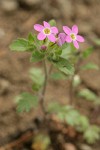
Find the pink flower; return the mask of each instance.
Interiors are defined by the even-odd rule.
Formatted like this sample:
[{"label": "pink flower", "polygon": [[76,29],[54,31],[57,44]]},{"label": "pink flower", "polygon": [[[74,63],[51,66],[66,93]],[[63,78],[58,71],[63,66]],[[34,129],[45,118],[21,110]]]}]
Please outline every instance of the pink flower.
[{"label": "pink flower", "polygon": [[58,34],[57,43],[60,47],[61,46],[65,43],[66,38],[66,34],[64,33],[60,33]]},{"label": "pink flower", "polygon": [[39,41],[40,40],[43,40],[47,37],[51,42],[55,42],[56,41],[56,37],[55,36],[58,32],[58,31],[57,27],[53,27],[55,26],[51,27],[50,24],[45,21],[43,22],[44,26],[40,25],[41,24],[36,24],[34,25],[34,29],[39,32],[40,32],[37,37]]},{"label": "pink flower", "polygon": [[78,29],[77,25],[73,25],[72,27],[72,31],[69,27],[65,26],[63,26],[63,29],[66,34],[67,34],[66,38],[66,42],[70,43],[73,42],[74,46],[78,49],[79,49],[79,45],[78,42],[84,42],[84,38],[82,36],[78,35]]}]

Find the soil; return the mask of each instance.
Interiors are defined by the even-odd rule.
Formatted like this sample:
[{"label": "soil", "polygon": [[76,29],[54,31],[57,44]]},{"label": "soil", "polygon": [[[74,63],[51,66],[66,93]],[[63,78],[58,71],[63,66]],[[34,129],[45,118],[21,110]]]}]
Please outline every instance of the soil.
[{"label": "soil", "polygon": [[[27,150],[32,149],[32,143],[33,136],[41,132],[47,132],[47,128],[45,130],[43,117],[41,111],[37,110],[35,113],[33,109],[28,113],[24,113],[20,114],[16,113],[16,104],[14,100],[15,96],[19,94],[24,91],[32,92],[31,89],[31,81],[29,77],[29,69],[35,65],[29,62],[30,54],[28,53],[11,52],[9,49],[10,42],[18,37],[27,37],[28,33],[33,32],[33,25],[36,23],[42,23],[43,20],[48,20],[52,18],[56,19],[60,30],[63,24],[71,26],[71,25],[76,24],[79,26],[80,33],[86,38],[85,43],[81,44],[81,49],[84,49],[92,45],[94,47],[94,51],[92,55],[83,63],[90,61],[94,62],[100,66],[100,47],[95,44],[94,39],[100,38],[100,1],[98,0],[69,0],[71,1],[63,0],[54,0],[56,1],[51,0],[45,1],[41,4],[41,1],[35,2],[34,0],[34,4],[29,4],[27,0],[26,1],[22,0],[17,0],[17,6],[12,11],[11,9],[7,10],[3,5],[0,5],[0,146],[1,146],[0,150]],[[51,139],[55,144],[50,146],[49,150],[74,150],[81,149],[79,145],[85,144],[86,146],[92,150],[100,150],[100,141],[93,145],[88,146],[83,140],[81,135],[75,132],[73,128],[65,127],[54,120],[51,121],[51,123],[46,120],[45,124],[50,127],[48,129],[48,133]],[[68,81],[62,81],[52,82],[51,80],[47,87],[46,98],[47,102],[51,101],[56,100],[64,104],[68,104],[69,94],[69,87],[70,85]],[[82,86],[87,87],[95,92],[100,97],[100,70],[96,70],[92,71],[88,70],[90,71],[79,72],[82,79]],[[75,104],[80,110],[84,114],[89,115],[91,122],[100,125],[100,118],[99,114],[100,112],[100,108],[94,107],[91,103],[75,98]],[[68,130],[68,134],[64,133],[65,130]],[[41,63],[37,64],[37,66],[41,67]],[[5,2],[9,4],[9,1]],[[35,149],[39,150],[39,148]]]}]

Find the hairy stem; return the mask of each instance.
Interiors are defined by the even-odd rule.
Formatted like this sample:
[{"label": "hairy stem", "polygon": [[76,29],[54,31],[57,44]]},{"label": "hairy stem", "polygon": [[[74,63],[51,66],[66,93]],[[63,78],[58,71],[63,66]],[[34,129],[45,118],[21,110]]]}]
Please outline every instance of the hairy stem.
[{"label": "hairy stem", "polygon": [[73,75],[71,79],[70,86],[70,90],[69,88],[70,92],[69,90],[70,99],[69,104],[72,105],[73,105],[74,101],[74,97],[73,99],[74,95],[74,91],[73,84],[74,76],[76,75]]},{"label": "hairy stem", "polygon": [[45,75],[43,87],[41,93],[40,103],[42,110],[44,114],[48,114],[47,113],[45,109],[45,104],[44,103],[45,99],[45,95],[48,81],[48,79],[52,69],[52,66],[50,66],[49,70],[47,69],[46,60],[43,60],[44,73]]},{"label": "hairy stem", "polygon": [[78,53],[79,58],[76,64],[75,65],[75,72],[71,79],[70,86],[70,90],[69,94],[70,96],[70,100],[69,104],[71,105],[75,105],[75,100],[74,102],[75,96],[75,88],[73,87],[73,83],[75,75],[79,73],[80,69],[80,67],[79,67],[82,61],[81,54],[82,53]]}]

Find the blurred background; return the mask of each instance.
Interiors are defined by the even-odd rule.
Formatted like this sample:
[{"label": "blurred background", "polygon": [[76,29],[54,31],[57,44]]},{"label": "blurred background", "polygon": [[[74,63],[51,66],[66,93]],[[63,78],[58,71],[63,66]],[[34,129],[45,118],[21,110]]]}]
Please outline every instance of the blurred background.
[{"label": "blurred background", "polygon": [[[21,53],[11,52],[9,49],[9,45],[12,41],[18,37],[22,37],[26,38],[29,32],[34,33],[33,25],[37,23],[42,23],[45,19],[45,21],[49,21],[50,19],[54,19],[57,21],[57,25],[60,31],[62,31],[62,25],[66,25],[70,27],[74,24],[78,24],[80,34],[85,37],[85,43],[81,44],[80,47],[81,49],[85,49],[90,46],[94,46],[94,53],[85,61],[89,61],[91,60],[100,66],[100,45],[96,44],[95,39],[100,39],[100,0],[0,0],[0,146],[4,145],[11,141],[15,138],[22,132],[24,132],[29,129],[33,128],[34,124],[33,119],[36,114],[32,111],[27,114],[23,114],[19,115],[16,112],[16,106],[14,102],[14,97],[18,94],[24,91],[31,91],[31,82],[29,78],[28,71],[34,65],[29,62],[30,53]],[[100,96],[100,71],[92,71],[84,72],[84,74],[80,72],[83,81],[86,86],[94,91]],[[56,95],[62,99],[64,99],[60,101],[66,101],[66,97],[68,98],[67,90],[63,88],[65,87],[68,88],[68,84],[67,81],[63,83],[51,83],[48,87],[49,91],[47,94],[47,99],[51,99],[52,97],[56,97]],[[95,122],[100,124],[100,116],[99,118],[100,109],[94,112],[91,117],[96,118]],[[92,113],[93,106],[86,107],[84,103],[82,110],[86,109],[86,115],[88,110]],[[54,88],[57,90],[54,92]],[[59,86],[59,88],[55,88]]]}]

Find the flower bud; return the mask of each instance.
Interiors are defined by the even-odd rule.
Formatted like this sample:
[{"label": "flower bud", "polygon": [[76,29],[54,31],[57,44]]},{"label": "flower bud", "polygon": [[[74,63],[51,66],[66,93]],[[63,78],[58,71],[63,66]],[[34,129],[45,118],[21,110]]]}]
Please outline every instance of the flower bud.
[{"label": "flower bud", "polygon": [[41,50],[46,50],[47,48],[47,46],[43,45],[41,46]]}]

